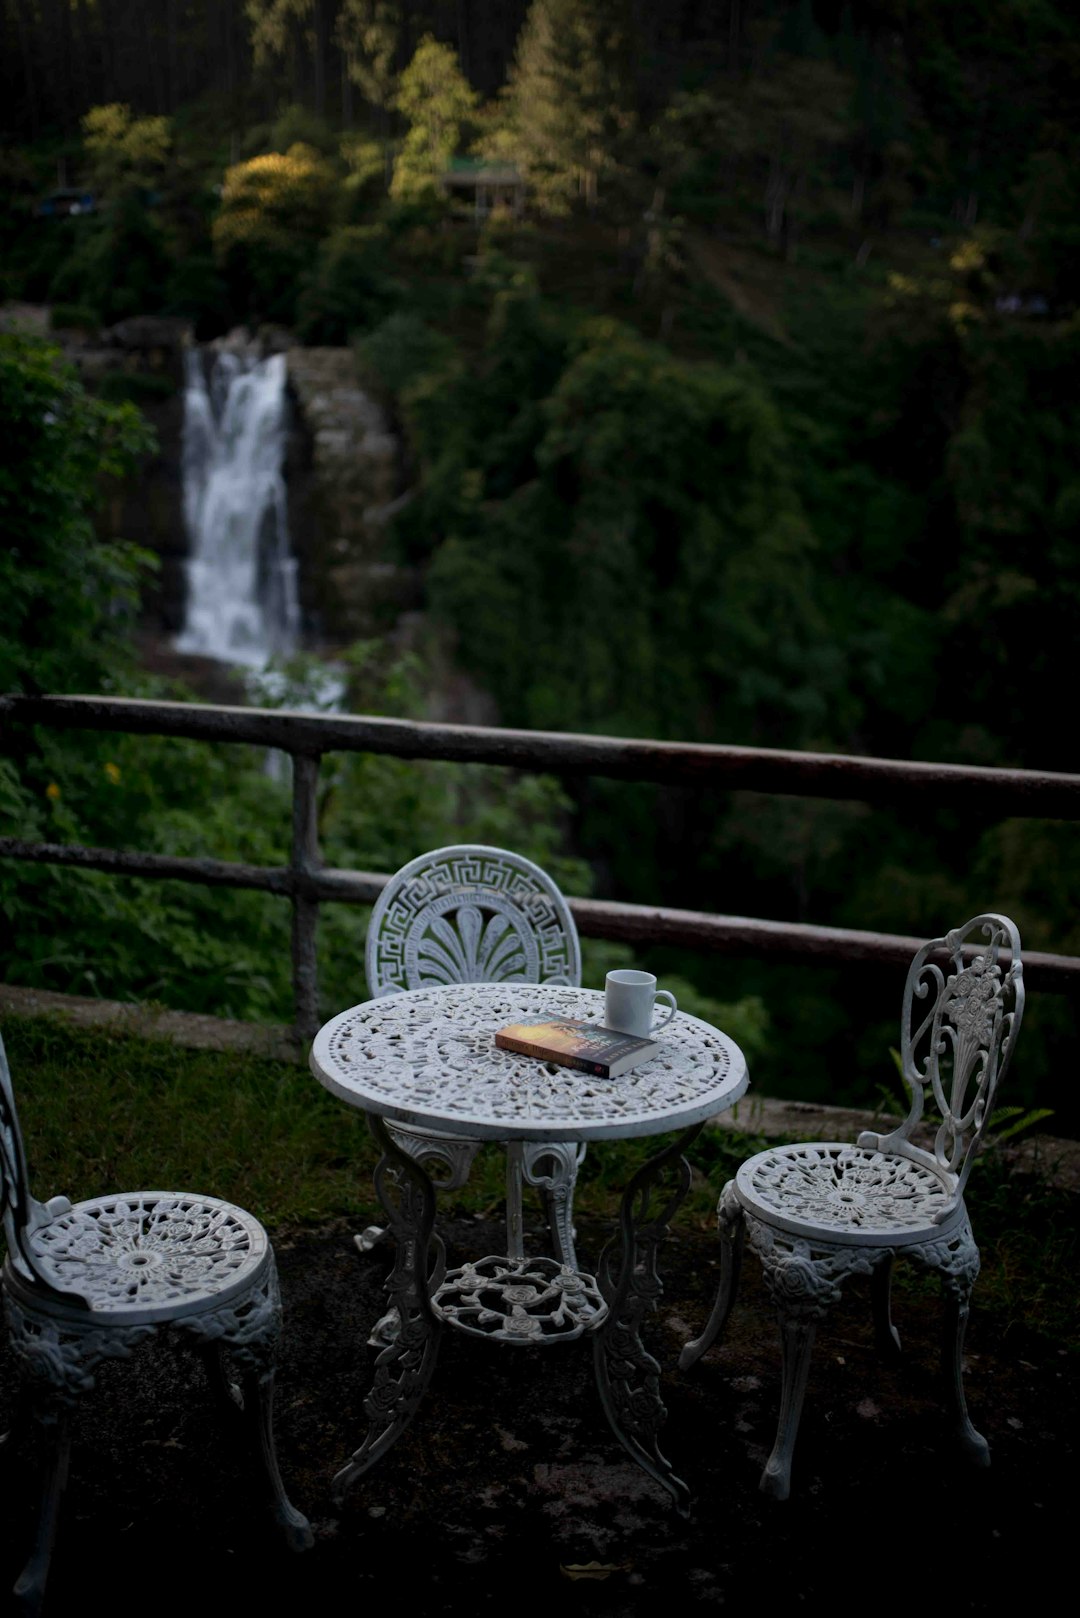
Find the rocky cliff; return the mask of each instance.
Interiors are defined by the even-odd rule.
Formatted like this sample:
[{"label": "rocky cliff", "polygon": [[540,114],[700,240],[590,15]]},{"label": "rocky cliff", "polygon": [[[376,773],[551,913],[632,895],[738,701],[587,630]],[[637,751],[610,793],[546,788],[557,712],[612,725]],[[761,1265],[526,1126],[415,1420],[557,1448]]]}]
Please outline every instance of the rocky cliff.
[{"label": "rocky cliff", "polygon": [[287,352],[289,386],[295,409],[286,469],[293,548],[299,562],[302,607],[314,641],[331,647],[388,630],[415,601],[418,585],[412,572],[397,565],[388,553],[387,523],[403,503],[401,446],[380,405],[359,387],[350,349],[292,347]]}]

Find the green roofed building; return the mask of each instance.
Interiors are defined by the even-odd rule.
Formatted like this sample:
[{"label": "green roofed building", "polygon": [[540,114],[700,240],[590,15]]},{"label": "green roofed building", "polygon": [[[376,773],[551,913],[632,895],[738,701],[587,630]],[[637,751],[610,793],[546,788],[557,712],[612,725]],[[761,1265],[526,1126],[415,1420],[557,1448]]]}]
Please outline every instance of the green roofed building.
[{"label": "green roofed building", "polygon": [[525,182],[520,172],[512,165],[476,158],[453,158],[439,180],[440,189],[463,207],[469,207],[477,220],[483,220],[496,211],[504,211],[516,218],[524,213]]}]

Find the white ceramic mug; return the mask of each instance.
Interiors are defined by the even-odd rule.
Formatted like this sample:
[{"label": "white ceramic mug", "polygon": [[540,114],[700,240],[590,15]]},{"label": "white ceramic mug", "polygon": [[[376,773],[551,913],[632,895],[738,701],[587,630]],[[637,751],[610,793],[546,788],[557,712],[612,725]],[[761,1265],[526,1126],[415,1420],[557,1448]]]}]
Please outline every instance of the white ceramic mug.
[{"label": "white ceramic mug", "polygon": [[[632,969],[621,969],[608,972],[606,978],[605,1003],[605,1025],[610,1028],[646,1039],[671,1021],[677,1009],[676,999],[669,991],[657,989],[657,978],[652,974]],[[652,1019],[656,999],[667,999],[670,1003],[670,1011],[655,1030]]]}]

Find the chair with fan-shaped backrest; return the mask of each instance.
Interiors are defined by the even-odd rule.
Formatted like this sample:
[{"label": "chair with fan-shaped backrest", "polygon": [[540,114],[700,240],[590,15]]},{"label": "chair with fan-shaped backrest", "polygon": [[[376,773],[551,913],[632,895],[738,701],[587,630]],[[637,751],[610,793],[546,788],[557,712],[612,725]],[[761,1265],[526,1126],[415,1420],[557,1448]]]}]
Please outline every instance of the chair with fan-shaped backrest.
[{"label": "chair with fan-shaped backrest", "polygon": [[[410,861],[391,878],[373,909],[366,943],[366,971],[371,998],[409,990],[456,983],[517,981],[557,985],[580,985],[581,961],[577,929],[565,899],[552,879],[538,865],[511,851],[483,845],[456,845],[431,851]],[[556,1255],[576,1269],[572,1221],[573,1190],[585,1147],[572,1143],[513,1142],[507,1145],[507,1217],[509,1257],[523,1257],[522,1184],[526,1183],[544,1192]],[[400,1147],[425,1166],[443,1170],[436,1184],[444,1190],[464,1185],[480,1142],[395,1123],[390,1132]],[[362,1249],[370,1246],[380,1233],[374,1227],[357,1239]]]},{"label": "chair with fan-shaped backrest", "polygon": [[[50,1442],[34,1546],[14,1591],[24,1611],[36,1612],[42,1604],[67,1468],[70,1411],[94,1386],[95,1370],[104,1359],[128,1359],[137,1343],[168,1329],[201,1353],[224,1415],[246,1423],[274,1519],[293,1550],[312,1545],[311,1527],[285,1496],[275,1454],[272,1421],[274,1359],[281,1326],[281,1307],[272,1248],[261,1224],[247,1211],[211,1196],[159,1191],[112,1194],[77,1203],[58,1195],[42,1205],[29,1192],[24,1149],[4,1047],[0,1038],[0,1208],[8,1250],[3,1272],[4,1308],[11,1344],[35,1425]],[[239,1386],[228,1381],[227,1369],[236,1369]]]},{"label": "chair with fan-shaped backrest", "polygon": [[815,1332],[850,1274],[869,1274],[877,1344],[888,1354],[900,1349],[890,1310],[891,1269],[897,1255],[914,1259],[939,1272],[946,1299],[945,1359],[953,1422],[961,1444],[975,1462],[988,1464],[989,1448],[968,1417],[962,1381],[962,1346],[979,1257],[964,1205],[965,1186],[1000,1083],[1013,1053],[1024,1005],[1020,939],[1015,925],[1003,915],[983,914],[919,949],[908,972],[901,1021],[902,1072],[911,1103],[903,1124],[886,1134],[862,1133],[856,1145],[817,1141],[766,1149],[745,1162],[720,1196],[721,1278],[714,1309],[702,1335],[684,1348],[679,1365],[685,1370],[704,1354],[722,1329],[734,1300],[745,1239],[762,1261],[765,1284],[778,1314],[782,1342],[783,1380],[777,1438],[761,1479],[761,1489],[779,1499],[788,1498],[792,1460]]}]

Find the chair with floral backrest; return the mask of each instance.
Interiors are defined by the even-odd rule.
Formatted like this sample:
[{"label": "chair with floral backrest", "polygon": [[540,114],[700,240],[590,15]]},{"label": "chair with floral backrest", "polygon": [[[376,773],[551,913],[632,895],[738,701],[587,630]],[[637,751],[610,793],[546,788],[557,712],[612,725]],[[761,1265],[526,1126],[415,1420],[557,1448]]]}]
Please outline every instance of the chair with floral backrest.
[{"label": "chair with floral backrest", "polygon": [[[512,981],[579,986],[582,966],[577,929],[565,899],[552,879],[538,865],[511,851],[483,845],[456,845],[429,851],[406,864],[391,878],[374,907],[366,940],[366,974],[372,999],[412,989],[459,983]],[[523,1257],[522,1196],[524,1183],[544,1193],[556,1256],[576,1270],[572,1217],[573,1190],[586,1147],[575,1143],[507,1142],[507,1220],[508,1256]],[[390,1132],[397,1144],[424,1167],[443,1170],[436,1184],[440,1190],[464,1186],[480,1142],[395,1123]],[[355,1240],[366,1251],[384,1232],[372,1226]]]},{"label": "chair with floral backrest", "polygon": [[[24,1149],[4,1047],[0,1038],[0,1206],[8,1251],[3,1273],[4,1308],[12,1349],[21,1374],[27,1410],[49,1445],[34,1546],[14,1591],[24,1611],[37,1612],[43,1599],[67,1469],[71,1410],[94,1387],[95,1370],[104,1359],[127,1359],[139,1342],[169,1328],[201,1354],[223,1413],[248,1429],[272,1514],[292,1550],[306,1549],[313,1543],[309,1523],[286,1499],[276,1460],[272,1424],[274,1357],[282,1323],[273,1251],[263,1227],[247,1212],[215,1197],[157,1190],[112,1194],[73,1204],[61,1195],[41,1204],[29,1192]],[[230,1366],[237,1372],[239,1386],[227,1378]]]},{"label": "chair with floral backrest", "polygon": [[856,1145],[816,1142],[770,1148],[745,1161],[720,1196],[721,1278],[713,1311],[702,1335],[683,1349],[680,1368],[693,1365],[715,1341],[733,1305],[746,1237],[762,1262],[764,1281],[778,1315],[782,1342],[783,1380],[777,1435],[759,1486],[778,1500],[789,1495],[791,1466],[816,1327],[851,1274],[869,1274],[875,1333],[880,1350],[896,1354],[900,1346],[889,1308],[893,1257],[910,1257],[939,1272],[946,1300],[944,1355],[953,1423],[961,1444],[974,1462],[989,1464],[989,1446],[969,1420],[962,1382],[962,1345],[979,1258],[964,1203],[964,1187],[1015,1044],[1024,1005],[1020,939],[1015,925],[1003,915],[983,914],[919,949],[908,973],[901,1020],[902,1073],[911,1100],[906,1119],[888,1134],[862,1133]]}]

